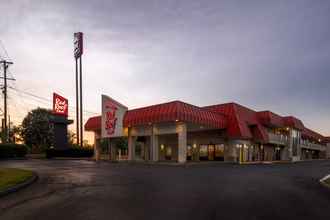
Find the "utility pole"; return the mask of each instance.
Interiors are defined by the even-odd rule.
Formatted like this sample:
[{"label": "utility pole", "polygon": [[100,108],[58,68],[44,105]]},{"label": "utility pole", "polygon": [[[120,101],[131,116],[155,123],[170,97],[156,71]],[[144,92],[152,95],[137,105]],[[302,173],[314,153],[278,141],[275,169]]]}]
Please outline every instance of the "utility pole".
[{"label": "utility pole", "polygon": [[[7,78],[7,69],[9,66],[10,65],[14,63],[5,60],[1,60],[0,63],[3,64],[4,74],[3,78],[4,80],[4,86],[3,90],[4,98],[4,128],[3,132],[5,136],[4,141],[6,144],[8,141],[8,137],[7,120]],[[8,79],[11,80],[15,80],[13,79]]]}]

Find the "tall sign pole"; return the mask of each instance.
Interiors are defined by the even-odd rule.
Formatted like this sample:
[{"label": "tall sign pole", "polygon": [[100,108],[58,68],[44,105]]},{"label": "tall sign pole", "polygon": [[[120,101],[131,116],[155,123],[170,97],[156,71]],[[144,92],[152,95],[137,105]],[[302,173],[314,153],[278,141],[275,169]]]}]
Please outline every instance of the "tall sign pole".
[{"label": "tall sign pole", "polygon": [[[83,147],[83,113],[82,92],[82,64],[83,44],[83,33],[81,32],[76,32],[78,33],[74,33],[74,53],[76,64],[76,126],[77,140],[77,144],[80,144],[81,147]],[[79,60],[80,79],[78,79],[78,58]],[[80,96],[80,101],[79,99]]]},{"label": "tall sign pole", "polygon": [[80,138],[79,140],[80,135],[78,134],[80,134],[79,129],[79,113],[78,115],[79,109],[79,85],[78,68],[78,60],[79,59],[75,58],[76,68],[76,132],[77,144],[81,143],[80,142]]},{"label": "tall sign pole", "polygon": [[80,68],[80,137],[81,135],[80,140],[81,141],[80,146],[83,147],[83,102],[82,95],[83,97],[82,90],[82,57],[80,57],[80,66],[79,64]]}]

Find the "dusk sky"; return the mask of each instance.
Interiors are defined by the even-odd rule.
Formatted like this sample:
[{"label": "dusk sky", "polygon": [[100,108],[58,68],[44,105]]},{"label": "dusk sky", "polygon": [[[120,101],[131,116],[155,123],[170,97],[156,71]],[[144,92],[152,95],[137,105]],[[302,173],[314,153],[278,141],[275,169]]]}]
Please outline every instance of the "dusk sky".
[{"label": "dusk sky", "polygon": [[[0,0],[0,39],[14,64],[9,68],[16,81],[9,84],[14,88],[50,99],[54,91],[69,98],[71,107],[75,104],[75,66],[73,54],[73,33],[81,30],[85,35],[85,49],[83,57],[84,104],[86,112],[85,118],[101,112],[101,94],[106,94],[131,108],[140,107],[175,100],[179,100],[200,106],[229,102],[236,102],[256,110],[269,110],[282,115],[293,115],[301,119],[306,126],[330,137],[330,0],[248,0],[217,0],[211,1],[175,0],[138,0],[134,1],[116,0],[91,1],[15,0]],[[16,122],[20,122],[29,109],[39,106],[52,108],[50,102],[31,98],[10,88],[9,93],[10,113]],[[0,46],[0,57],[7,57],[5,50]],[[69,113],[74,119],[74,107]]]}]

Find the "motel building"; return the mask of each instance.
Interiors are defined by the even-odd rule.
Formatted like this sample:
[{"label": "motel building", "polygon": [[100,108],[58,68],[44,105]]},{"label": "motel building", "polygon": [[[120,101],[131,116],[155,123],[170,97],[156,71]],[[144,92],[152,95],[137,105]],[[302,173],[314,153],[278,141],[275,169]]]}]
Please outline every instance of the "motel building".
[{"label": "motel building", "polygon": [[117,140],[121,138],[127,138],[128,148],[127,159],[131,161],[170,161],[182,163],[193,161],[216,161],[239,162],[270,161],[293,161],[330,158],[330,138],[305,127],[302,121],[293,116],[281,116],[270,111],[256,111],[235,103],[230,103],[199,107],[179,101],[175,101],[129,110],[123,105],[108,96],[102,95],[102,115],[89,118],[85,125],[85,130],[94,132],[95,142],[95,156],[97,160],[100,156],[100,146],[101,140],[106,140],[109,159],[118,160]]}]

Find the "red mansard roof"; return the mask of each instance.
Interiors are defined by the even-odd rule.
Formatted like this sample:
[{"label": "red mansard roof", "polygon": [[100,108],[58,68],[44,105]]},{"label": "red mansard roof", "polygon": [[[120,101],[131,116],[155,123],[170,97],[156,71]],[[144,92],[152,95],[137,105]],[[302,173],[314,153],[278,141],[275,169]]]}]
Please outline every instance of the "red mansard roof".
[{"label": "red mansard roof", "polygon": [[175,101],[173,102],[165,103],[132,110],[129,110],[126,114],[123,122],[125,127],[131,126],[142,125],[147,125],[150,123],[173,122],[177,121],[181,121],[194,123],[212,127],[222,129],[226,127],[227,121],[225,117],[221,115],[208,111],[206,111],[199,107],[195,106],[179,101]]},{"label": "red mansard roof", "polygon": [[[265,132],[259,130],[264,128],[257,125],[259,125],[256,115],[254,111],[238,104],[234,103],[225,103],[227,104],[222,104],[204,107],[204,109],[218,113],[226,115],[228,119],[228,123],[227,132],[230,138],[234,138],[245,139],[249,139],[253,138],[252,130],[248,126],[257,126],[259,127],[255,128],[254,132],[258,132],[260,134]],[[261,138],[264,135],[260,135]]]},{"label": "red mansard roof", "polygon": [[325,143],[330,143],[330,137],[325,137]]},{"label": "red mansard roof", "polygon": [[[291,127],[302,131],[302,137],[330,142],[330,137],[326,137],[305,127],[303,123],[298,119],[292,116],[283,117],[270,111],[264,111],[258,112],[238,104],[234,103],[229,103],[203,107],[199,107],[179,101],[175,101],[131,110],[126,112],[123,123],[125,127],[132,126],[147,125],[151,123],[157,123],[181,121],[193,123],[208,126],[219,129],[226,129],[227,133],[230,138],[245,139],[253,139],[256,141],[267,143],[269,139],[267,127]],[[90,131],[101,130],[101,116],[98,116],[89,118],[85,125],[85,130]]]},{"label": "red mansard roof", "polygon": [[270,111],[260,111],[262,112],[257,112],[257,116],[259,120],[263,125],[271,127],[284,127],[284,124],[283,117],[280,116]]},{"label": "red mansard roof", "polygon": [[292,116],[285,116],[287,117],[283,117],[284,123],[285,126],[292,127],[297,129],[303,131],[305,127],[304,126],[304,125],[301,120],[298,119]]},{"label": "red mansard roof", "polygon": [[326,141],[326,137],[325,137],[318,133],[307,128],[304,128],[302,132],[302,137],[304,138],[308,138],[316,140],[314,141],[320,141],[318,140],[325,141]]},{"label": "red mansard roof", "polygon": [[[202,108],[195,106],[179,101],[172,102],[161,104],[130,110],[126,112],[123,123],[125,127],[132,126],[147,125],[151,123],[172,122],[178,121],[189,122],[202,125],[209,126],[215,128],[222,129],[226,128],[227,122],[226,118],[222,115],[216,114],[212,112],[204,110]],[[101,129],[101,116],[96,116],[98,117],[93,117],[88,120],[85,125],[85,129],[88,131],[99,130]]]}]

